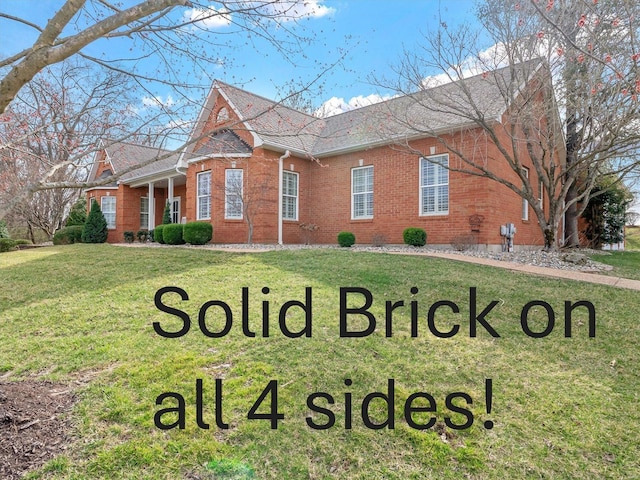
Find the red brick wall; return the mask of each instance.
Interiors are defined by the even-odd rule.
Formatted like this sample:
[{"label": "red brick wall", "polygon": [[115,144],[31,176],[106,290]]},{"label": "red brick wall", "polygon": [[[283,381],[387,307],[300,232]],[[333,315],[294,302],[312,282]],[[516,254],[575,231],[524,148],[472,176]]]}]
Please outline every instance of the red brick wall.
[{"label": "red brick wall", "polygon": [[[299,220],[283,222],[283,243],[304,243],[308,238],[313,243],[335,244],[338,231],[347,230],[355,233],[357,243],[368,244],[380,239],[387,244],[403,244],[402,231],[408,227],[421,227],[427,231],[429,244],[447,245],[462,235],[474,235],[478,244],[501,244],[500,225],[510,222],[516,225],[515,245],[542,245],[542,236],[532,209],[528,221],[522,221],[522,199],[505,186],[494,181],[453,171],[449,171],[449,212],[445,215],[423,216],[419,214],[419,157],[390,147],[379,147],[373,149],[335,157],[321,159],[320,163],[292,157],[283,160],[284,170],[290,170],[292,164],[295,171],[299,173]],[[196,219],[196,173],[202,171],[212,170],[212,222],[214,229],[214,243],[245,243],[247,239],[247,223],[243,220],[224,220],[224,170],[232,167],[229,160],[212,159],[191,165],[187,173],[186,214],[189,221]],[[268,182],[263,199],[257,206],[262,212],[254,216],[253,242],[258,243],[277,243],[277,178],[279,153],[256,149],[253,159],[236,159],[236,167],[244,170],[245,190],[257,179]],[[374,165],[374,219],[356,220],[351,219],[351,170],[360,166],[360,159],[363,166]],[[436,155],[446,153],[444,147],[433,139],[424,139],[413,146],[429,154],[434,146]],[[309,235],[299,228],[300,223],[318,224],[319,230]],[[500,162],[498,153],[487,147],[484,154],[488,162]],[[482,221],[476,229],[469,223],[472,215],[481,215]],[[452,166],[460,165],[460,160],[450,153],[449,160]],[[515,181],[515,174],[505,166],[504,175]],[[530,173],[536,192],[537,186],[535,172],[531,167]],[[461,148],[477,148],[473,141]]]},{"label": "red brick wall", "polygon": [[[120,184],[117,189],[113,189],[101,188],[93,189],[88,192],[88,207],[90,210],[91,200],[94,197],[100,203],[103,196],[116,196],[116,229],[109,229],[107,241],[110,243],[119,243],[124,241],[124,231],[132,231],[135,235],[142,228],[147,228],[140,225],[140,198],[148,196],[148,187],[144,187],[132,188],[126,185]],[[161,224],[168,193],[166,189],[154,187],[155,209],[155,225]],[[186,193],[185,186],[178,186],[174,188],[174,196],[181,196],[181,217],[185,215],[186,207]]]},{"label": "red brick wall", "polygon": [[[453,171],[449,171],[449,212],[445,215],[423,216],[419,214],[419,157],[390,147],[379,147],[373,149],[320,160],[323,166],[313,166],[311,174],[313,181],[310,191],[310,221],[321,226],[315,237],[321,243],[335,243],[338,231],[347,230],[355,233],[357,243],[369,244],[377,237],[381,237],[389,244],[403,243],[402,232],[406,227],[420,227],[426,230],[429,244],[450,244],[457,236],[474,234],[479,244],[500,244],[499,226],[508,222],[514,223],[517,229],[516,244],[542,244],[542,235],[531,210],[528,222],[522,221],[522,202],[519,196],[506,187],[490,180]],[[351,170],[360,165],[360,159],[363,166],[374,165],[374,214],[372,220],[351,220]],[[436,155],[446,153],[444,147],[432,138],[415,142],[414,147],[429,154],[434,146]],[[473,232],[468,218],[473,214],[481,215],[483,219],[478,232]],[[449,160],[451,166],[461,165],[459,159],[450,153]],[[463,150],[478,147],[469,141],[469,145],[462,145]],[[535,177],[535,173],[532,168],[530,174]],[[510,175],[505,165],[506,176]]]}]

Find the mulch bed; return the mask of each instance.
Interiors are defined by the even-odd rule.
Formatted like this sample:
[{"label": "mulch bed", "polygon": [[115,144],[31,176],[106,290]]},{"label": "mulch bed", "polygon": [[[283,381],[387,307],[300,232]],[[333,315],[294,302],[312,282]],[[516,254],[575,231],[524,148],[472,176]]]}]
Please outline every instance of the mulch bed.
[{"label": "mulch bed", "polygon": [[30,381],[0,383],[0,478],[8,480],[20,479],[28,470],[39,467],[65,450],[70,442],[70,423],[66,417],[74,402],[74,393],[68,386],[48,382]]}]

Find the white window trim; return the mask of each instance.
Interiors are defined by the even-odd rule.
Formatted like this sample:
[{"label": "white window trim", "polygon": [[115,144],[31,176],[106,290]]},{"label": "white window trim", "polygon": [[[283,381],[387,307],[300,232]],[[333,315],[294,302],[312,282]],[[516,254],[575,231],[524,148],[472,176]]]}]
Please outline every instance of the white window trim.
[{"label": "white window trim", "polygon": [[[522,199],[522,221],[528,221],[529,219],[529,203],[527,199],[523,198]],[[525,178],[529,179],[529,170],[527,167],[523,167],[523,171]]]},{"label": "white window trim", "polygon": [[[116,198],[115,196],[101,196],[100,203],[100,208],[107,223],[107,227],[110,231],[116,229],[117,225],[117,221],[116,217],[117,213]],[[109,219],[105,213],[106,211],[104,207],[104,199],[113,199],[113,224],[109,226]],[[107,212],[110,218],[111,212]]]},{"label": "white window trim", "polygon": [[[244,182],[244,169],[231,168],[233,169],[225,169],[225,219],[232,220],[243,220]],[[229,172],[240,172],[240,181],[242,182],[239,195],[240,195],[240,210],[239,214],[229,214],[229,199],[230,193],[227,186],[229,178]],[[237,196],[239,192],[231,192],[233,196]]]},{"label": "white window trim", "polygon": [[[284,198],[293,198],[295,202],[295,214],[294,218],[287,217],[284,205],[282,214],[283,216],[283,220],[292,221],[298,221],[299,215],[299,176],[298,172],[288,171],[283,171],[283,184],[282,188],[283,196],[283,206],[284,204]],[[296,188],[295,195],[292,195],[285,193],[285,177],[288,175],[293,175],[296,179]]]},{"label": "white window trim", "polygon": [[[196,178],[196,192],[197,196],[196,207],[196,216],[197,220],[207,220],[211,219],[211,171],[198,172]],[[200,194],[200,177],[206,175],[209,177],[209,194]],[[202,199],[207,198],[208,196],[209,202],[208,216],[201,216],[200,208]]]},{"label": "white window trim", "polygon": [[544,185],[542,179],[540,179],[539,182],[539,193],[538,198],[540,207],[543,208],[544,208]]},{"label": "white window trim", "polygon": [[[147,229],[148,227],[149,213],[149,199],[147,196],[144,196],[140,197],[140,229]],[[145,213],[142,208],[142,202],[143,198],[147,200],[147,208]],[[146,213],[146,222],[142,221],[143,217]]]},{"label": "white window trim", "polygon": [[[420,158],[419,167],[419,216],[444,216],[449,214],[450,192],[450,181],[449,170],[444,167],[447,172],[447,182],[430,185],[423,185],[423,162],[435,163],[428,159],[435,159],[441,157],[446,157],[446,164],[448,167],[449,161],[449,154],[438,154],[436,155],[432,155]],[[448,187],[447,206],[445,210],[438,210],[439,204],[438,195],[435,196],[435,212],[423,212],[423,194],[425,188],[438,188],[446,185]]]},{"label": "white window trim", "polygon": [[[372,179],[374,174],[374,169],[373,165],[367,165],[365,166],[352,168],[351,173],[351,220],[360,220],[373,219],[373,206],[374,184],[374,179],[372,182],[371,190],[355,193],[354,190],[354,177],[356,171],[361,170],[370,169],[372,173]],[[355,201],[356,195],[367,195],[371,193],[372,199],[372,213],[369,215],[365,215],[355,216]]]}]

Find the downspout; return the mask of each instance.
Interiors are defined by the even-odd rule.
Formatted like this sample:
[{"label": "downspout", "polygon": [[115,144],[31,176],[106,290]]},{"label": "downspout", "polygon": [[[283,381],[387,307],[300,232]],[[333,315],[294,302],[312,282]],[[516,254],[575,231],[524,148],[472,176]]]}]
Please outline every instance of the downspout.
[{"label": "downspout", "polygon": [[278,244],[281,245],[284,243],[282,238],[283,234],[283,204],[282,200],[283,192],[283,160],[290,156],[290,151],[286,150],[283,155],[279,157],[278,187]]}]

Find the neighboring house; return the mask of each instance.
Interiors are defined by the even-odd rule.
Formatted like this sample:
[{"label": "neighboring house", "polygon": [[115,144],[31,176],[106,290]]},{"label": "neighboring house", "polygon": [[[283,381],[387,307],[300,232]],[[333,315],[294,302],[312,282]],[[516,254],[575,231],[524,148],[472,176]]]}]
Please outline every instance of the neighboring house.
[{"label": "neighboring house", "polygon": [[[500,162],[501,156],[495,146],[451,115],[418,109],[412,96],[401,97],[324,119],[317,118],[224,83],[215,82],[191,134],[191,143],[178,159],[167,159],[121,178],[117,186],[90,189],[88,196],[106,203],[111,228],[109,241],[122,241],[122,232],[146,225],[150,228],[161,221],[161,209],[143,200],[154,197],[156,206],[179,196],[173,220],[187,221],[200,220],[213,224],[213,243],[245,243],[249,237],[255,243],[316,243],[335,244],[338,232],[353,231],[359,244],[377,243],[400,244],[405,227],[420,227],[426,229],[429,245],[449,245],[461,239],[469,239],[483,248],[501,248],[500,226],[506,223],[516,224],[515,245],[543,245],[542,233],[527,203],[506,187],[492,180],[445,169],[457,158],[432,137],[419,134],[398,119],[402,114],[409,123],[416,121],[454,136],[469,135],[469,141],[457,141],[470,152],[482,152],[488,162]],[[158,153],[147,147],[120,144],[107,149],[103,160],[91,175],[96,179],[107,169],[117,172],[122,166]],[[477,90],[478,102],[486,111],[486,118],[505,119],[505,105],[485,75],[468,79],[469,88]],[[414,151],[397,147],[397,140],[408,137]],[[301,228],[301,224],[318,226],[313,233]],[[505,174],[510,175],[510,168],[505,165]],[[497,70],[496,76],[509,74]]]}]

